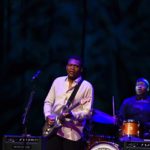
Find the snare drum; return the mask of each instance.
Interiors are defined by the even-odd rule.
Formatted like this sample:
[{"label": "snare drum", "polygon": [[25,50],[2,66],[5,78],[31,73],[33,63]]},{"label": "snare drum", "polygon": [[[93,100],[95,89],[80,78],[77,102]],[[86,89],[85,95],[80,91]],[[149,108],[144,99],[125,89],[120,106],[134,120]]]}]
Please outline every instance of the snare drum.
[{"label": "snare drum", "polygon": [[94,145],[103,141],[103,142],[107,140],[105,136],[103,135],[91,135],[90,134],[89,139],[87,143],[87,147],[89,147],[86,149],[90,150],[90,148]]},{"label": "snare drum", "polygon": [[91,135],[90,134],[89,139],[87,142],[87,149],[90,150],[90,148],[99,143],[105,142],[110,141],[108,142],[113,142],[114,141],[114,137],[113,136],[101,135]]},{"label": "snare drum", "polygon": [[132,119],[124,121],[123,122],[123,123],[120,130],[121,131],[120,136],[122,137],[126,136],[130,137],[134,136],[135,137],[139,137],[139,133],[140,133],[139,129],[140,125],[139,122],[138,122],[134,120],[130,120]]},{"label": "snare drum", "polygon": [[94,145],[94,146],[89,149],[91,150],[119,150],[119,148],[118,144],[117,144],[110,142],[101,142]]}]

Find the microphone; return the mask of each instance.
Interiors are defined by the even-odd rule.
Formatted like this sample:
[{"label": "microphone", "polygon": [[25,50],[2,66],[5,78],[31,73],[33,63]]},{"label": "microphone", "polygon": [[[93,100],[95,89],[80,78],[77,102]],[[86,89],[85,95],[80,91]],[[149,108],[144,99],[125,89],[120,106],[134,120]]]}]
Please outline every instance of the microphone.
[{"label": "microphone", "polygon": [[37,77],[41,74],[41,70],[37,70],[39,71],[35,71],[37,72],[32,76],[32,80],[35,80],[37,78],[39,78]]}]

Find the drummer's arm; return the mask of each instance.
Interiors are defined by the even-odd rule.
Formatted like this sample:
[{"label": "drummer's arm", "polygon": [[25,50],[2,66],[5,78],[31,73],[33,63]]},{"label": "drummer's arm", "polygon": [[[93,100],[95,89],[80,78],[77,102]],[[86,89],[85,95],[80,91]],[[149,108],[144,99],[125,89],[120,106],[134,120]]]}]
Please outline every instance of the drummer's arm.
[{"label": "drummer's arm", "polygon": [[121,126],[123,121],[122,117],[118,114],[114,115],[116,116],[113,116],[115,121],[115,125],[120,126]]}]

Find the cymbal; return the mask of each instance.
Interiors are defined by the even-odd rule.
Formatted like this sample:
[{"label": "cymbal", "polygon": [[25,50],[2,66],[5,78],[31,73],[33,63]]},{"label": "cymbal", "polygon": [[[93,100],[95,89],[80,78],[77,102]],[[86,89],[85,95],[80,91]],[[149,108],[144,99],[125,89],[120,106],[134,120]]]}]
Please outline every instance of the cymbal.
[{"label": "cymbal", "polygon": [[112,116],[108,114],[97,109],[94,109],[93,112],[92,117],[92,121],[97,123],[108,124],[115,124],[115,118]]}]

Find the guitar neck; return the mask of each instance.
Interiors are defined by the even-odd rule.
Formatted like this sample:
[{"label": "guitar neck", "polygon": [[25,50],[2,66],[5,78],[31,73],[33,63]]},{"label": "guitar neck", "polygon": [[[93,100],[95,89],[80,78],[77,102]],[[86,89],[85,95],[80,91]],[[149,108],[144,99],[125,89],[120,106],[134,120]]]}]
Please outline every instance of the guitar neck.
[{"label": "guitar neck", "polygon": [[80,102],[77,102],[77,103],[68,108],[65,107],[65,108],[57,118],[58,119],[60,120],[64,118],[63,113],[68,113],[75,108],[80,105]]},{"label": "guitar neck", "polygon": [[80,105],[80,102],[77,103],[69,108],[67,109],[70,111],[74,109],[75,108]]},{"label": "guitar neck", "polygon": [[79,103],[81,102],[79,102],[75,104],[68,108],[67,107],[67,112],[68,112],[72,110],[81,104]]}]

